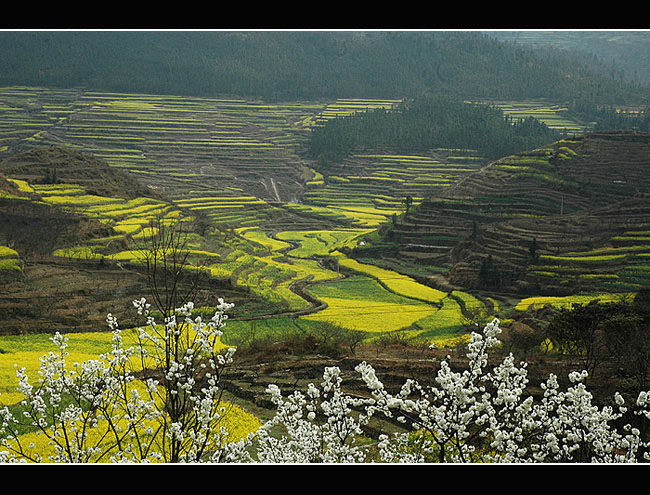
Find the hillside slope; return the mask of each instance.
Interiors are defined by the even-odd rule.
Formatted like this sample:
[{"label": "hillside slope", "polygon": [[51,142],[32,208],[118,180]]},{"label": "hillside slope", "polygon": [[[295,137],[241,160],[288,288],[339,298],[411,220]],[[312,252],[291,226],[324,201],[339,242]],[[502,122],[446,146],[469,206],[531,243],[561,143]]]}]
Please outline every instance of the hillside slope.
[{"label": "hillside slope", "polygon": [[16,179],[25,180],[33,184],[50,184],[63,183],[76,184],[84,187],[89,194],[134,198],[139,196],[158,197],[153,190],[142,185],[126,173],[111,167],[104,161],[91,154],[76,150],[67,146],[50,145],[35,148],[9,156],[0,162],[0,172],[9,177]]},{"label": "hillside slope", "polygon": [[[98,331],[106,328],[105,315],[117,308],[130,308],[134,298],[149,297],[150,289],[145,265],[129,257],[110,258],[108,254],[144,246],[149,221],[156,216],[180,211],[148,188],[139,184],[126,173],[112,168],[92,155],[61,146],[48,146],[15,154],[0,162],[0,169],[9,179],[0,174],[0,333],[7,334],[62,331]],[[226,278],[202,277],[201,301],[213,305],[219,296],[243,306],[258,299],[246,289],[235,286]],[[132,315],[128,314],[124,319],[127,326]],[[108,256],[95,253],[96,248]]]},{"label": "hillside slope", "polygon": [[[383,256],[450,268],[448,282],[467,288],[488,288],[522,292],[571,293],[581,290],[633,290],[642,284],[650,251],[650,216],[648,171],[650,167],[650,134],[630,131],[592,133],[557,142],[548,147],[503,158],[491,163],[426,201],[395,225],[383,240],[393,242],[393,250],[386,249]],[[364,250],[357,250],[357,255],[364,255]]]}]

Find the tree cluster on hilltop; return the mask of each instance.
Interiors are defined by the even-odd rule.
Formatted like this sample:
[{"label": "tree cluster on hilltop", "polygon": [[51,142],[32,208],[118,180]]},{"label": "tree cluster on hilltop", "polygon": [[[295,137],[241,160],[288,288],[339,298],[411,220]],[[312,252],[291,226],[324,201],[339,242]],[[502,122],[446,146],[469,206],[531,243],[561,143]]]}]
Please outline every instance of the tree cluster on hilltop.
[{"label": "tree cluster on hilltop", "polygon": [[389,150],[395,153],[421,151],[439,147],[474,149],[487,158],[495,158],[542,146],[561,138],[561,134],[532,117],[514,121],[497,108],[488,105],[467,103],[454,97],[436,96],[421,96],[405,103],[394,110],[378,109],[330,120],[323,125],[314,129],[310,136],[309,153],[324,166],[343,158],[355,150]]},{"label": "tree cluster on hilltop", "polygon": [[0,33],[0,85],[35,85],[49,87],[84,87],[95,90],[206,96],[229,94],[285,100],[356,97],[390,98],[419,95],[425,91],[485,98],[551,98],[565,101],[586,93],[608,103],[619,102],[646,94],[648,90],[624,81],[596,58],[555,49],[537,50],[495,40],[479,32],[393,32],[223,31],[83,32],[13,31]]}]

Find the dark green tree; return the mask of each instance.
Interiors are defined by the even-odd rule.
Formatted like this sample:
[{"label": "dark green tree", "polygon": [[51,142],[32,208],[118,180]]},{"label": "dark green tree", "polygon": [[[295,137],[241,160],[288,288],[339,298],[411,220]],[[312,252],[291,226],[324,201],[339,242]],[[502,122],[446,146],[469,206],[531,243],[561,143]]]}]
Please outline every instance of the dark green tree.
[{"label": "dark green tree", "polygon": [[547,328],[547,335],[553,344],[560,352],[578,358],[582,365],[582,369],[586,370],[591,377],[597,368],[609,358],[607,343],[602,330],[604,322],[612,315],[616,313],[617,307],[615,303],[602,304],[596,299],[587,304],[579,304],[575,303],[569,308],[561,308],[551,319]]},{"label": "dark green tree", "polygon": [[402,202],[405,206],[405,215],[408,216],[408,214],[413,203],[413,199],[411,195],[407,195],[402,201]]},{"label": "dark green tree", "polygon": [[619,369],[623,370],[629,377],[629,382],[635,394],[643,390],[647,390],[650,385],[650,322],[639,315],[628,311],[616,314],[603,323],[603,329],[607,345],[614,360],[618,363]]},{"label": "dark green tree", "polygon": [[496,272],[495,264],[492,255],[488,255],[488,257],[484,258],[481,263],[479,271],[479,285],[482,287],[491,287],[495,285],[497,279]]}]

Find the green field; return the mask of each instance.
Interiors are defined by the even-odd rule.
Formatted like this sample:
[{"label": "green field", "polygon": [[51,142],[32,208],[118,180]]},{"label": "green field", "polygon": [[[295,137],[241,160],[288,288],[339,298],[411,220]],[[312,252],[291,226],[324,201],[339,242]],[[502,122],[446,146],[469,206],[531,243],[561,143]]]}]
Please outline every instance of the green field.
[{"label": "green field", "polygon": [[[104,159],[111,167],[128,172],[169,199],[104,197],[76,183],[46,184],[29,174],[10,178],[22,192],[38,194],[44,203],[96,219],[113,228],[113,235],[58,249],[52,254],[67,258],[141,262],[137,243],[151,233],[150,221],[162,218],[167,222],[200,218],[208,225],[204,235],[190,237],[190,261],[216,278],[227,279],[277,308],[282,314],[268,320],[268,328],[286,328],[286,323],[270,324],[298,311],[304,324],[325,321],[372,334],[402,330],[440,342],[462,340],[470,316],[478,311],[490,316],[493,306],[467,292],[439,290],[403,273],[420,273],[413,265],[385,262],[382,268],[347,257],[343,252],[361,245],[378,228],[404,218],[406,197],[415,206],[480,169],[487,162],[473,150],[440,148],[417,154],[356,153],[322,173],[301,162],[295,150],[304,144],[310,128],[335,117],[377,108],[394,108],[400,100],[342,99],[336,101],[268,103],[234,98],[203,98],[12,87],[0,89],[0,156],[8,156],[21,145],[44,146],[62,143]],[[611,239],[611,248],[558,255],[544,254],[528,267],[530,272],[548,278],[576,277],[608,283],[613,292],[627,292],[649,280],[649,232],[631,230]],[[555,186],[564,182],[547,154],[507,157],[492,164],[493,169],[509,179],[532,178]],[[532,115],[554,128],[583,131],[562,117],[563,107],[546,102],[492,102],[514,119]],[[501,201],[501,216],[524,216],[521,203]],[[20,253],[0,257],[1,270],[17,270]],[[328,306],[318,311],[295,287],[305,284],[310,295]],[[556,299],[520,301],[518,309],[542,302],[557,303]],[[559,211],[560,206],[552,197],[544,203],[549,212]],[[570,160],[573,152],[568,143],[558,158]],[[427,241],[438,243],[444,240],[441,233],[431,232]],[[443,269],[429,267],[421,273],[444,273]],[[541,212],[538,204],[531,206],[530,216]],[[506,314],[512,308],[501,305],[499,313]],[[476,201],[494,202],[494,198],[486,196]]]},{"label": "green field", "polygon": [[387,291],[378,282],[366,277],[351,277],[315,285],[310,288],[310,293],[327,303],[328,307],[324,310],[314,314],[302,317],[306,319],[329,322],[347,328],[367,332],[388,332],[410,327],[418,321],[435,313],[438,308],[434,306]]}]

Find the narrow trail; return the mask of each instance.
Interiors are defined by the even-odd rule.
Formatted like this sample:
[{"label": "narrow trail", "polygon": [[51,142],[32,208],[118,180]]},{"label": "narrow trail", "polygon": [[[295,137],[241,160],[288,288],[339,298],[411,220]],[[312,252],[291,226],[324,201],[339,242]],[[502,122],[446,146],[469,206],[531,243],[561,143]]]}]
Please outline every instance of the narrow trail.
[{"label": "narrow trail", "polygon": [[280,202],[281,202],[280,198],[275,182],[273,178],[271,177],[270,179],[271,185],[277,201]]}]

